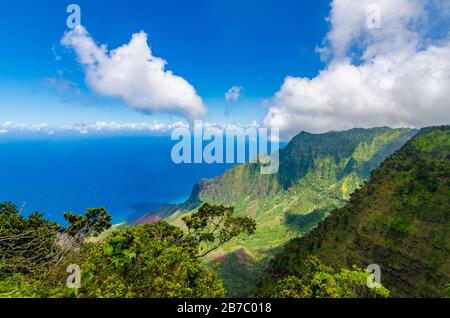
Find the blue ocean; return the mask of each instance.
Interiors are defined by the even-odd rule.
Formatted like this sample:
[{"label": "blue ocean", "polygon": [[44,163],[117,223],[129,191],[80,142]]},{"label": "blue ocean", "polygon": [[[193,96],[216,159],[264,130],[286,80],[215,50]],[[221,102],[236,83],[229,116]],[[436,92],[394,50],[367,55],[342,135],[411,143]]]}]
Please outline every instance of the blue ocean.
[{"label": "blue ocean", "polygon": [[46,218],[63,223],[63,212],[83,213],[87,208],[104,207],[112,214],[114,223],[131,220],[147,212],[146,209],[166,203],[180,203],[189,197],[193,186],[201,179],[219,176],[232,165],[228,164],[174,164],[171,159],[171,149],[176,142],[167,137],[116,136],[112,137],[36,139],[30,140],[0,140],[0,202],[10,201],[23,208],[23,214],[39,211],[45,213]]}]

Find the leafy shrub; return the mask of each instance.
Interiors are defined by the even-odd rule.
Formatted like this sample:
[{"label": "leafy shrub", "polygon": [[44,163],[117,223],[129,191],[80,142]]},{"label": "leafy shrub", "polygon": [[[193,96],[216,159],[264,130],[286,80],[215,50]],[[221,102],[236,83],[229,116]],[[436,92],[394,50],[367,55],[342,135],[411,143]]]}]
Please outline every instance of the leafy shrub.
[{"label": "leafy shrub", "polygon": [[390,292],[386,288],[382,286],[371,288],[367,287],[367,283],[370,273],[363,270],[355,266],[351,269],[342,269],[336,273],[333,268],[323,265],[318,258],[310,255],[305,262],[306,273],[301,277],[291,276],[278,281],[275,292],[273,296],[277,298],[365,298],[380,297],[385,298],[389,296]]},{"label": "leafy shrub", "polygon": [[[150,223],[133,227],[114,229],[104,240],[100,237],[95,240],[90,240],[111,227],[111,217],[105,209],[89,209],[84,216],[75,215],[69,212],[64,215],[69,224],[66,228],[61,228],[55,223],[44,220],[42,213],[31,214],[27,219],[21,216],[16,206],[11,203],[2,203],[0,207],[0,286],[0,297],[106,297],[110,298],[129,297],[222,297],[225,293],[222,283],[217,277],[215,269],[205,265],[201,258],[225,242],[243,233],[252,234],[256,227],[252,219],[233,216],[233,208],[221,206],[204,205],[195,213],[186,218],[187,232],[165,222]],[[81,271],[81,288],[77,289],[66,288],[67,268],[69,264],[79,264]]]}]

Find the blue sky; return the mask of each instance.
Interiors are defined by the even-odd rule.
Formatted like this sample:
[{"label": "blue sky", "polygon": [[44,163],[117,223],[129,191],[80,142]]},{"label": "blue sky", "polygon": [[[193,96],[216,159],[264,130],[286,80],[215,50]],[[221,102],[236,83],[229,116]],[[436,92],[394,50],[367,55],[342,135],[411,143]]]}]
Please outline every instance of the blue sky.
[{"label": "blue sky", "polygon": [[[153,1],[130,0],[124,1],[88,0],[54,1],[0,1],[0,36],[4,44],[0,53],[0,133],[28,125],[40,129],[42,123],[52,126],[88,124],[99,122],[130,123],[174,123],[200,117],[210,122],[244,125],[254,122],[269,128],[279,128],[288,138],[303,130],[314,132],[376,126],[417,127],[450,123],[450,2],[437,0],[331,0],[309,1],[285,0],[208,0],[186,1],[177,0]],[[81,28],[70,31],[66,25],[66,8],[72,1],[81,7]],[[233,88],[242,93],[226,102],[225,94]]]},{"label": "blue sky", "polygon": [[[208,110],[208,119],[212,121],[244,123],[261,120],[266,112],[263,100],[272,96],[279,88],[286,76],[314,76],[322,66],[319,55],[315,53],[315,48],[319,45],[327,30],[326,16],[329,9],[329,1],[236,1],[182,1],[178,0],[160,1],[131,0],[127,1],[1,1],[0,37],[8,44],[0,52],[0,121],[32,123],[46,122],[51,124],[114,120],[129,121],[176,120],[172,115],[144,115],[129,108],[116,99],[107,99],[94,95],[85,84],[83,68],[77,63],[74,53],[60,45],[60,41],[66,31],[67,5],[73,2],[80,5],[82,25],[87,29],[96,42],[107,44],[109,48],[116,48],[128,42],[132,34],[142,30],[148,34],[148,41],[154,55],[168,61],[167,68],[192,83]],[[75,83],[84,95],[93,97],[87,105],[84,101],[67,101],[44,83],[47,78],[60,78]],[[225,117],[226,102],[223,95],[233,86],[244,87],[244,96],[232,105],[232,112]]]}]

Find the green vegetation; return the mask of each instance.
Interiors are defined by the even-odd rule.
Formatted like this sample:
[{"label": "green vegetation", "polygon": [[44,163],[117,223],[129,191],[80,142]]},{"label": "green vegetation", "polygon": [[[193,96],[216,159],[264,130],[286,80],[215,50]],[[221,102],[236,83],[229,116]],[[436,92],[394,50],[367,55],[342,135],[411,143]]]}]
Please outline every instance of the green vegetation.
[{"label": "green vegetation", "polygon": [[[237,215],[254,219],[258,226],[253,236],[241,236],[228,242],[209,256],[211,262],[218,262],[222,264],[219,273],[230,296],[247,296],[255,286],[256,277],[283,245],[291,239],[304,235],[313,229],[336,208],[346,204],[354,190],[369,178],[371,171],[379,166],[383,160],[397,150],[418,131],[407,129],[393,129],[385,127],[369,129],[354,129],[343,132],[332,132],[318,135],[302,132],[280,151],[280,169],[277,175],[261,175],[259,164],[248,164],[238,165],[227,171],[220,177],[209,180],[203,180],[194,190],[189,202],[206,202],[217,205],[221,204],[234,206]],[[166,219],[172,224],[183,226],[182,218],[191,213],[181,209]]]},{"label": "green vegetation", "polygon": [[[292,298],[415,297],[450,297],[450,126],[422,129],[414,138],[405,141],[417,132],[412,130],[380,128],[366,130],[361,129],[317,135],[301,133],[280,154],[280,174],[271,176],[260,175],[258,165],[238,165],[217,179],[203,181],[195,187],[190,199],[184,204],[167,210],[177,210],[165,220],[133,226],[126,225],[110,226],[111,218],[104,208],[90,209],[82,217],[66,212],[67,227],[45,220],[42,213],[34,213],[25,218],[13,203],[0,203],[0,297],[204,297],[243,296]],[[81,287],[67,288],[68,267],[73,264],[79,265],[81,272]],[[369,289],[367,283],[371,274],[363,269],[373,264],[380,265],[382,285]]]},{"label": "green vegetation", "polygon": [[54,243],[57,237],[57,234],[60,229],[56,223],[44,220],[42,213],[34,213],[29,215],[28,219],[22,217],[14,204],[6,202],[7,203],[0,203],[0,279],[7,275],[12,275],[20,273],[29,273],[34,271],[37,266],[47,263],[57,255],[57,250]]},{"label": "green vegetation", "polygon": [[305,262],[305,272],[301,278],[294,276],[290,276],[281,280],[276,283],[275,291],[272,296],[276,298],[376,298],[378,297],[385,298],[389,297],[389,290],[382,286],[375,286],[369,289],[367,281],[371,278],[369,273],[355,266],[351,270],[347,269],[342,269],[337,274],[331,267],[323,265],[318,258],[310,255]]},{"label": "green vegetation", "polygon": [[304,237],[291,240],[270,263],[261,280],[256,294],[270,296],[277,288],[277,282],[293,275],[301,277],[307,270],[305,261],[309,255],[315,255],[323,262],[337,268],[347,267],[353,265],[364,268],[371,264],[377,264],[381,267],[383,284],[389,288],[393,297],[441,297],[445,295],[445,286],[450,278],[450,126],[424,129],[415,137],[408,141],[402,149],[389,157],[372,175],[370,181],[354,192],[348,204],[334,211],[315,229]]},{"label": "green vegetation", "polygon": [[110,223],[112,218],[107,212],[104,208],[99,208],[95,209],[90,209],[86,211],[85,216],[77,215],[70,212],[66,212],[63,217],[68,221],[69,225],[65,231],[68,235],[73,236],[92,236],[96,237],[100,234],[107,229],[111,227]]},{"label": "green vegetation", "polygon": [[[111,228],[109,215],[105,209],[89,209],[84,216],[76,216],[70,213],[64,214],[69,224],[65,229],[43,219],[42,214],[33,214],[27,219],[21,216],[15,205],[11,203],[1,203],[0,210],[2,235],[0,239],[2,263],[0,269],[0,297],[28,298],[37,297],[120,298],[134,297],[153,298],[181,298],[224,297],[225,290],[214,269],[206,266],[200,259],[243,232],[250,236],[255,230],[255,220],[234,216],[234,208],[204,204],[196,212],[184,218],[186,231],[161,221],[137,226]],[[389,292],[383,287],[368,291],[366,284],[368,274],[356,268],[335,273],[332,269],[323,265],[315,258],[309,258],[309,273],[301,279],[291,277],[278,283],[275,297],[339,297],[388,296]],[[68,277],[67,268],[74,263],[81,269],[79,288],[68,288],[66,282]],[[88,239],[106,231],[106,239],[94,240]]]},{"label": "green vegetation", "polygon": [[[255,227],[254,221],[249,218],[237,217],[233,215],[233,208],[205,204],[196,212],[185,219],[186,232],[163,221],[130,227],[118,227],[111,229],[110,216],[105,209],[89,209],[84,216],[76,216],[70,213],[64,214],[69,225],[64,229],[54,223],[44,220],[42,214],[33,214],[26,218],[21,216],[16,206],[11,203],[1,203],[0,208],[0,297],[85,297],[89,298],[106,297],[222,297],[225,291],[213,268],[207,267],[200,258],[241,233],[253,234]],[[81,288],[73,289],[67,288],[66,283],[68,277],[67,268],[72,264],[78,265],[81,270]],[[107,238],[91,240],[107,230]]]},{"label": "green vegetation", "polygon": [[106,241],[85,247],[81,256],[82,286],[77,292],[77,297],[104,298],[149,297],[153,298],[170,297],[220,297],[225,293],[221,283],[214,272],[203,265],[197,256],[197,243],[181,230],[163,222],[157,222],[128,228],[123,231],[112,233]]},{"label": "green vegetation", "polygon": [[192,237],[197,244],[206,243],[206,249],[200,253],[200,257],[204,257],[232,239],[242,233],[247,233],[247,235],[252,235],[256,229],[256,223],[253,219],[246,217],[237,217],[233,216],[234,212],[234,207],[215,206],[205,203],[195,213],[183,217],[183,220],[188,230],[188,234]]}]

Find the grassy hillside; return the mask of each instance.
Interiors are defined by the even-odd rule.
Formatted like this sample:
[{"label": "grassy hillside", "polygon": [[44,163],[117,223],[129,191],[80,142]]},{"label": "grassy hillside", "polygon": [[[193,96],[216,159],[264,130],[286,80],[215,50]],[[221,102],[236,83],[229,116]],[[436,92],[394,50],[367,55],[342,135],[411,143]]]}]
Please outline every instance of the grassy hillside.
[{"label": "grassy hillside", "polygon": [[259,295],[271,295],[276,280],[289,275],[301,275],[304,270],[304,261],[308,255],[316,255],[326,264],[337,267],[343,267],[355,264],[364,268],[371,264],[381,265],[383,285],[392,290],[392,296],[431,297],[444,296],[445,285],[450,281],[450,127],[441,127],[424,129],[400,150],[386,160],[372,175],[371,180],[353,194],[349,203],[335,211],[313,231],[304,237],[291,240],[271,262],[266,270],[258,291]]},{"label": "grassy hillside", "polygon": [[[397,150],[418,131],[408,129],[394,129],[383,127],[370,129],[354,129],[342,132],[331,132],[317,135],[303,132],[294,138],[280,153],[280,166],[279,173],[274,175],[261,175],[258,164],[244,164],[235,166],[220,177],[202,181],[194,190],[197,199],[191,197],[190,202],[204,202],[234,206],[237,214],[254,218],[257,222],[257,232],[251,237],[243,236],[227,244],[223,248],[212,255],[210,259],[217,259],[223,264],[221,274],[231,295],[244,295],[255,285],[254,273],[260,271],[283,244],[291,239],[309,232],[334,209],[344,204],[351,194],[385,158]],[[182,209],[168,218],[174,225],[182,226],[181,217],[186,214],[186,209]]]}]

